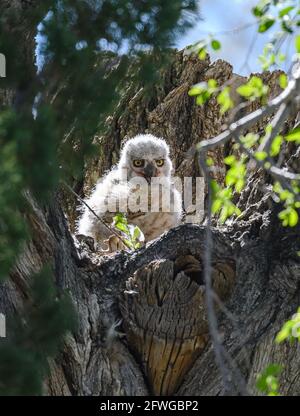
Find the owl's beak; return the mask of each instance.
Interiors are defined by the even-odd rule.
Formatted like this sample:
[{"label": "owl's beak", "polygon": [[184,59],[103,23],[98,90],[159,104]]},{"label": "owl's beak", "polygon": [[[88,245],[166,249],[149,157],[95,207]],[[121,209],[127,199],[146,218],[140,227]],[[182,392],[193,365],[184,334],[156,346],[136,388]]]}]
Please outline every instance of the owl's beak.
[{"label": "owl's beak", "polygon": [[144,169],[144,175],[147,181],[149,182],[151,181],[151,177],[156,176],[156,168],[152,163],[148,163]]}]

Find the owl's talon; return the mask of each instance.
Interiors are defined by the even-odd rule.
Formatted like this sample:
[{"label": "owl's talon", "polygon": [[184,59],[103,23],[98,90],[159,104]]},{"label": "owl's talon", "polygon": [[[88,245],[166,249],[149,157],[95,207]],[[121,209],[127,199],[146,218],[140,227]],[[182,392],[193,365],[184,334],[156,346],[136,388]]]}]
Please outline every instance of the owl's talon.
[{"label": "owl's talon", "polygon": [[118,251],[120,251],[126,249],[126,247],[124,243],[122,242],[120,238],[114,235],[112,235],[106,240],[104,240],[104,243],[107,244],[108,248],[107,251],[108,253],[112,253]]}]

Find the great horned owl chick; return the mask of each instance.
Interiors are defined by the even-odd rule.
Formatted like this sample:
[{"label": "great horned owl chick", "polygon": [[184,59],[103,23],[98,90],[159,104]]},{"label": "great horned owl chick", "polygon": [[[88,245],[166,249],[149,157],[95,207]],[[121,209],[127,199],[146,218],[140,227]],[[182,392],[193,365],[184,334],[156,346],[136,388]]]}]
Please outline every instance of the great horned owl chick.
[{"label": "great horned owl chick", "polygon": [[[165,141],[150,134],[137,136],[127,141],[122,149],[119,163],[101,180],[97,184],[91,195],[85,202],[106,222],[111,225],[116,212],[124,212],[127,218],[128,224],[136,225],[143,231],[145,242],[154,239],[167,230],[179,224],[182,216],[182,203],[181,194],[176,190],[171,178],[172,164],[169,154],[169,147]],[[114,241],[114,244],[109,244],[110,251],[115,251],[119,247],[111,233],[86,206],[83,214],[79,221],[78,228],[79,233],[91,237],[104,249],[106,241]],[[130,201],[140,201],[144,198],[144,209],[132,209]],[[167,208],[163,206],[168,198]]]}]

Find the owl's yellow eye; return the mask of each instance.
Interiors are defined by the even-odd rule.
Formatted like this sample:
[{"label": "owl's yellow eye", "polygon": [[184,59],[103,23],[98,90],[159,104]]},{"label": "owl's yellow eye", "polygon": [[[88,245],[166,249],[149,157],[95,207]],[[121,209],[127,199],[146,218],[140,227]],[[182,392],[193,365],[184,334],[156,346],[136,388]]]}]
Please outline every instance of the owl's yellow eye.
[{"label": "owl's yellow eye", "polygon": [[143,167],[145,162],[144,161],[143,159],[135,159],[137,160],[133,160],[133,163],[134,167],[139,167],[137,168]]},{"label": "owl's yellow eye", "polygon": [[158,159],[160,160],[156,160],[156,164],[158,167],[162,167],[163,166],[165,161],[163,160],[165,159]]}]

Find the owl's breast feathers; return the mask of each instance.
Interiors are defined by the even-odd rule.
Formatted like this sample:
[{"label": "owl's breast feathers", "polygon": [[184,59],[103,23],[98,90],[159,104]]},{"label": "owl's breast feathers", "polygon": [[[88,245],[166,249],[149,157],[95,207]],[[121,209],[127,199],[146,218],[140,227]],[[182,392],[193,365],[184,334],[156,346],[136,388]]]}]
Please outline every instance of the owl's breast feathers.
[{"label": "owl's breast feathers", "polygon": [[[128,222],[138,226],[143,231],[146,242],[158,237],[160,235],[171,228],[180,224],[182,213],[182,203],[181,196],[172,184],[168,186],[162,191],[171,193],[168,198],[170,198],[169,210],[165,205],[164,195],[161,191],[159,195],[159,201],[156,200],[155,208],[152,206],[151,199],[151,186],[148,187],[148,210],[146,211],[138,210],[133,212],[132,210],[128,209],[127,216]],[[131,190],[132,194],[137,193],[138,189],[132,188]],[[157,197],[157,194],[153,194],[153,198]]]}]

